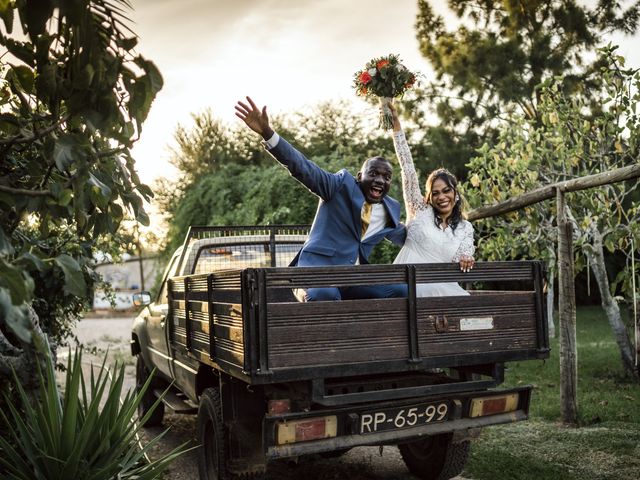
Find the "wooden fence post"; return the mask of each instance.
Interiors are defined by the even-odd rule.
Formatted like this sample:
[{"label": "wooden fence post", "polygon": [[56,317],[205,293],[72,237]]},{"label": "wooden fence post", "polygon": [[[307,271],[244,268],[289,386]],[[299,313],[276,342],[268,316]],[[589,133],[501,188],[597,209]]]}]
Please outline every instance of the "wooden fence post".
[{"label": "wooden fence post", "polygon": [[562,187],[558,186],[556,190],[558,241],[558,282],[560,361],[560,390],[561,414],[563,422],[575,425],[578,419],[577,398],[577,353],[576,330],[576,314],[574,268],[572,226],[566,215],[565,193]]}]

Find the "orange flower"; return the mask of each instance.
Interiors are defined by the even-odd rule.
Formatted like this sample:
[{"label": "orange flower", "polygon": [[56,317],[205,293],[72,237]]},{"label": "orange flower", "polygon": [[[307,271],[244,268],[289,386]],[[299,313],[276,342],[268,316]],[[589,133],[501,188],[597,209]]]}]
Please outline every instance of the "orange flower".
[{"label": "orange flower", "polygon": [[389,61],[385,59],[382,59],[377,62],[376,66],[379,71],[384,67],[388,65],[389,63]]},{"label": "orange flower", "polygon": [[360,82],[364,85],[366,85],[370,82],[372,78],[370,74],[366,71],[362,71],[364,72],[361,72],[359,78]]}]

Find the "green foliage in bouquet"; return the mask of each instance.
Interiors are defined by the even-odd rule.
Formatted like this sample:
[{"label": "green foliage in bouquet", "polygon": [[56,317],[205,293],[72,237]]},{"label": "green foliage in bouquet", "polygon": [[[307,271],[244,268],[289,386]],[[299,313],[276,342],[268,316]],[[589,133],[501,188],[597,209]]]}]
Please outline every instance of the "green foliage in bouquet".
[{"label": "green foliage in bouquet", "polygon": [[147,417],[153,413],[153,409],[138,423],[133,421],[138,405],[151,382],[151,376],[139,392],[130,390],[121,401],[124,376],[124,365],[116,366],[117,374],[110,380],[108,370],[103,362],[96,377],[92,371],[88,389],[82,370],[81,350],[76,350],[73,356],[69,357],[64,393],[57,386],[53,364],[48,355],[44,374],[40,372],[41,396],[36,403],[32,403],[16,378],[21,404],[17,405],[8,400],[9,416],[0,411],[3,422],[3,434],[0,438],[0,477],[21,480],[43,479],[52,480],[85,479],[97,480],[124,479],[148,480],[158,478],[174,459],[186,451],[183,444],[167,455],[156,461],[148,461],[145,454],[163,437],[163,433],[141,448],[136,445],[138,432]]},{"label": "green foliage in bouquet", "polygon": [[391,54],[385,57],[375,58],[369,61],[363,70],[357,72],[354,76],[354,86],[357,95],[367,98],[376,97],[380,99],[380,118],[379,127],[388,130],[392,128],[392,116],[389,105],[393,98],[401,96],[416,83],[416,74],[408,70],[400,61],[399,56]]},{"label": "green foliage in bouquet", "polygon": [[367,97],[382,97],[393,98],[401,96],[416,83],[416,74],[408,70],[400,61],[399,56],[391,54],[385,57],[375,58],[367,62],[364,69],[357,72],[354,76],[354,86],[357,95]]}]

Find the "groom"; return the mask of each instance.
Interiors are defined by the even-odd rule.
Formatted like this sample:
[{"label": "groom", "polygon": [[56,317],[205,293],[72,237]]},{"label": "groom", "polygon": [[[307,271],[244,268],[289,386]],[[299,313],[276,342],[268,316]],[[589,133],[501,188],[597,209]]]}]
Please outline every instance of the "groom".
[{"label": "groom", "polygon": [[[259,110],[250,97],[246,97],[247,103],[240,101],[235,106],[236,114],[250,129],[262,136],[264,145],[272,156],[289,170],[294,177],[320,198],[318,209],[307,240],[291,265],[303,267],[308,266],[347,265],[368,263],[367,259],[375,245],[386,238],[402,246],[406,236],[406,227],[399,222],[400,204],[387,195],[392,177],[392,165],[382,157],[368,158],[355,178],[345,169],[332,173],[325,171],[309,160],[271,129],[266,106]],[[299,289],[294,292],[299,301],[309,301],[372,298],[405,297],[407,290],[405,285],[379,285],[332,288],[319,288]]]}]

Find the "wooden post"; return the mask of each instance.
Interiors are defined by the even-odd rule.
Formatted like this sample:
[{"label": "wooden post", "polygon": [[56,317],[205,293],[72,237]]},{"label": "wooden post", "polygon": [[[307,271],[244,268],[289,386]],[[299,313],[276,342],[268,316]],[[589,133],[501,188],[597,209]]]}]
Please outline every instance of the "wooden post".
[{"label": "wooden post", "polygon": [[576,330],[576,314],[573,249],[572,226],[566,215],[564,190],[559,185],[556,189],[557,211],[558,245],[558,290],[559,312],[560,366],[560,390],[561,412],[563,422],[575,425],[578,419],[577,400],[577,353]]}]

